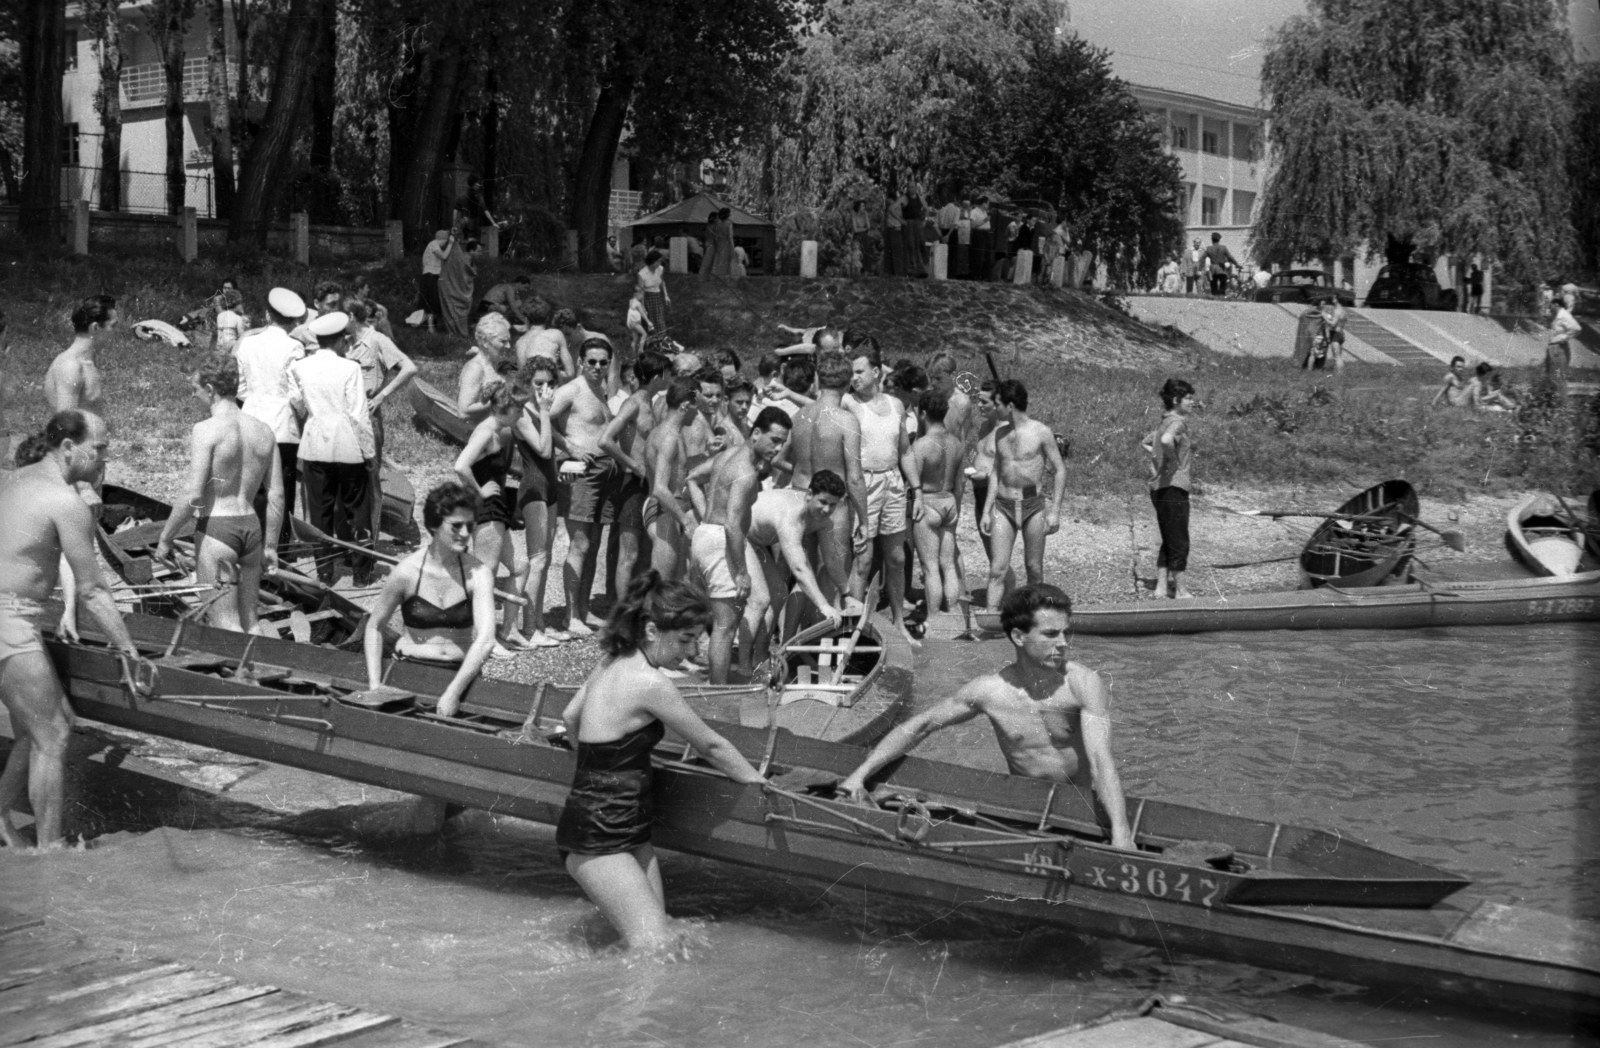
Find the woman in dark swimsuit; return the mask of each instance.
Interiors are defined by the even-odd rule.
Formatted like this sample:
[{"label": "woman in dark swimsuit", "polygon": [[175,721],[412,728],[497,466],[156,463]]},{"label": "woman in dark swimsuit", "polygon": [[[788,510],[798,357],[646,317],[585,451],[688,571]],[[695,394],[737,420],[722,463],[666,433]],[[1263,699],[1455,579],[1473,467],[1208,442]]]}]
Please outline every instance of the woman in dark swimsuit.
[{"label": "woman in dark swimsuit", "polygon": [[[480,502],[473,553],[494,572],[503,564],[518,590],[522,588],[510,535],[516,509],[517,493],[509,488],[508,475],[516,447],[516,431],[530,392],[518,381],[498,383],[487,396],[491,413],[478,423],[453,466],[463,485],[477,491]],[[496,658],[510,657],[514,650],[525,650],[530,646],[517,630],[517,608],[508,605],[501,635],[491,655]]]},{"label": "woman in dark swimsuit", "polygon": [[563,713],[567,736],[578,752],[573,785],[558,824],[556,841],[569,872],[622,936],[629,948],[656,948],[672,945],[659,866],[651,844],[650,755],[668,727],[736,783],[759,784],[765,780],[732,744],[705,724],[661,671],[693,655],[711,620],[710,603],[703,590],[689,582],[665,581],[652,569],[632,581],[598,637],[606,658],[589,676]]},{"label": "woman in dark swimsuit", "polygon": [[554,541],[560,491],[549,411],[553,399],[559,367],[546,357],[531,357],[519,373],[517,381],[532,392],[519,417],[515,440],[522,464],[522,479],[516,506],[523,522],[527,556],[527,576],[522,590],[528,601],[522,611],[522,623],[529,647],[550,647],[572,639],[572,635],[547,625],[544,619],[545,590]]},{"label": "woman in dark swimsuit", "polygon": [[424,501],[423,520],[431,541],[399,563],[389,575],[367,619],[365,650],[369,687],[379,688],[382,681],[382,628],[398,608],[404,628],[395,646],[398,657],[457,667],[454,679],[438,698],[438,713],[453,716],[463,695],[478,674],[494,645],[493,575],[488,566],[470,554],[471,539],[480,508],[476,493],[460,484],[448,482],[431,490]]}]

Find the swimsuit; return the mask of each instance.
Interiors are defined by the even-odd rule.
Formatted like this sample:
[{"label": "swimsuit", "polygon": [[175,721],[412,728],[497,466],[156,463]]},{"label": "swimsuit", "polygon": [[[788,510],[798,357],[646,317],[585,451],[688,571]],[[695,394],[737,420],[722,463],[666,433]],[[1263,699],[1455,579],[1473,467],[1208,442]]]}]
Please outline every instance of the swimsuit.
[{"label": "swimsuit", "polygon": [[420,588],[427,555],[425,550],[423,564],[419,569],[417,584],[411,595],[402,600],[400,607],[402,622],[407,628],[440,630],[449,629],[470,629],[474,625],[471,595],[465,594],[461,600],[447,607],[440,606],[420,596]]},{"label": "swimsuit", "polygon": [[508,443],[498,451],[484,456],[472,464],[471,470],[475,482],[481,487],[492,481],[501,486],[498,494],[483,498],[476,520],[478,524],[503,524],[509,527],[513,521],[513,503],[511,493],[507,487],[508,472],[514,447]]},{"label": "swimsuit", "polygon": [[1021,531],[1032,518],[1047,510],[1049,501],[1034,485],[1028,485],[1022,488],[1022,496],[1020,500],[1005,496],[997,494],[994,498],[995,510],[1009,521],[1014,531]]},{"label": "swimsuit", "polygon": [[613,499],[613,490],[619,482],[615,463],[607,459],[588,467],[583,473],[570,475],[569,487],[570,492],[566,515],[569,520],[580,523],[610,523],[615,519],[616,505]]},{"label": "swimsuit", "polygon": [[[641,517],[644,527],[647,528],[661,518],[668,517],[676,524],[678,519],[664,508],[655,496],[651,494],[644,502],[641,512]],[[686,513],[693,513],[692,503],[687,495],[680,493],[676,499],[679,508]]]},{"label": "swimsuit", "polygon": [[606,505],[603,516],[618,529],[642,531],[644,527],[643,508],[649,489],[645,481],[632,471],[620,471],[620,478],[606,491]]},{"label": "swimsuit", "polygon": [[932,528],[941,528],[956,525],[959,513],[959,503],[953,493],[946,491],[939,492],[924,492],[921,501],[923,511],[921,523]]},{"label": "swimsuit", "polygon": [[[726,530],[723,525],[702,523],[695,530],[690,542],[691,560],[710,598],[720,600],[734,600],[737,596],[737,585],[728,561]],[[764,573],[757,552],[756,544],[747,539],[745,546],[745,569],[751,580],[751,600],[766,590]]]},{"label": "swimsuit", "polygon": [[518,512],[531,503],[553,504],[557,502],[560,489],[557,480],[557,467],[553,459],[538,455],[530,445],[518,437],[516,444],[523,462],[522,478],[517,503]]},{"label": "swimsuit", "polygon": [[594,743],[576,741],[577,758],[573,783],[557,825],[556,840],[560,856],[625,854],[650,843],[653,814],[651,799],[651,752],[665,735],[665,725],[653,718],[646,725],[613,741]]},{"label": "swimsuit", "polygon": [[14,656],[35,652],[44,653],[44,646],[37,622],[42,612],[40,605],[32,600],[11,594],[0,594],[0,664]]},{"label": "swimsuit", "polygon": [[254,513],[240,515],[206,516],[197,520],[194,533],[198,540],[207,536],[221,543],[234,552],[241,562],[261,554],[263,547],[263,540],[261,523]]}]

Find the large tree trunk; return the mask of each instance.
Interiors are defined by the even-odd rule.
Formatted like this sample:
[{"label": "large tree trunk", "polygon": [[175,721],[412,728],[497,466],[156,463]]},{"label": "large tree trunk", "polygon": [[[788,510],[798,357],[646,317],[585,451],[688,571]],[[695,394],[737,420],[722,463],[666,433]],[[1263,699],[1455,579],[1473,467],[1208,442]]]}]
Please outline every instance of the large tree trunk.
[{"label": "large tree trunk", "polygon": [[264,121],[243,162],[239,189],[229,227],[229,242],[253,241],[262,248],[266,246],[270,220],[298,128],[297,117],[312,70],[312,59],[320,29],[321,0],[291,0],[286,23],[286,33],[274,71],[272,95]]},{"label": "large tree trunk", "polygon": [[486,101],[481,115],[482,137],[482,189],[485,209],[493,216],[499,206],[498,191],[498,141],[500,101],[498,95],[498,77],[492,68],[487,71],[485,85]]},{"label": "large tree trunk", "polygon": [[217,217],[227,218],[231,215],[235,193],[234,162],[231,127],[232,119],[227,59],[226,7],[225,0],[208,0],[209,42],[208,93],[214,196]]},{"label": "large tree trunk", "polygon": [[580,267],[587,272],[607,272],[610,267],[606,247],[612,171],[634,88],[631,74],[622,72],[628,64],[620,61],[614,63],[602,86],[588,128],[576,173],[573,206],[573,222],[578,234]]},{"label": "large tree trunk", "polygon": [[120,79],[123,61],[120,37],[120,22],[116,14],[117,0],[96,0],[86,8],[86,14],[91,18],[99,53],[99,83],[95,103],[101,119],[102,129],[99,181],[99,207],[107,211],[120,211],[122,207],[121,159],[122,119],[120,92]]},{"label": "large tree trunk", "polygon": [[52,237],[60,202],[62,112],[61,95],[65,61],[63,45],[65,5],[63,0],[25,0],[21,22],[21,74],[23,109],[23,174],[20,190],[19,232],[27,239],[44,243]]},{"label": "large tree trunk", "polygon": [[408,244],[422,243],[432,231],[445,141],[452,129],[465,66],[461,43],[449,36],[440,46],[433,65],[426,105],[417,123],[413,137],[399,215]]},{"label": "large tree trunk", "polygon": [[387,97],[386,111],[389,142],[387,193],[389,219],[400,219],[417,118],[418,108],[417,102],[422,70],[420,48],[412,46],[418,30],[417,23],[407,20],[397,40],[400,63]]},{"label": "large tree trunk", "polygon": [[165,152],[166,196],[168,214],[181,215],[186,203],[186,172],[184,159],[184,111],[183,88],[184,47],[181,31],[175,33],[163,61],[166,84],[165,113]]},{"label": "large tree trunk", "polygon": [[333,165],[335,117],[337,104],[336,81],[338,52],[336,35],[337,13],[334,0],[323,0],[323,10],[315,63],[315,69],[309,93],[311,134],[309,160],[312,176],[310,187],[311,200],[309,209],[314,222],[332,224],[339,219],[337,195],[334,184]]}]

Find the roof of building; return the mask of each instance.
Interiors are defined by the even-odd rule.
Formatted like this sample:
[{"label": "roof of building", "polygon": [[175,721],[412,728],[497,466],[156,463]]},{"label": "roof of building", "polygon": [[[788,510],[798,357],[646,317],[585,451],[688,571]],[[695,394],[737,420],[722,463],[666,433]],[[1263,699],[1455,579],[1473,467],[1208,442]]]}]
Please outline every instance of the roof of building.
[{"label": "roof of building", "polygon": [[771,220],[753,214],[735,205],[723,201],[709,193],[703,192],[633,221],[629,226],[695,224],[705,224],[713,210],[730,209],[733,225],[775,226]]}]

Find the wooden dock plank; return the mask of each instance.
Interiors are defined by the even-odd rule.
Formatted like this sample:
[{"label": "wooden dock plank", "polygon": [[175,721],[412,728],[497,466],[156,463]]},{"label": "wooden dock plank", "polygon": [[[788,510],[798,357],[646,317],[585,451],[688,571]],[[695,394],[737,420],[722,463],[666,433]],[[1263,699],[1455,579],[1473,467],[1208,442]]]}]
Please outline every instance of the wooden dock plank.
[{"label": "wooden dock plank", "polygon": [[245,1001],[267,997],[279,992],[275,987],[235,984],[211,993],[114,1019],[105,1020],[89,1025],[67,1029],[58,1024],[55,1033],[28,1042],[27,1048],[76,1048],[81,1045],[100,1044],[128,1034],[153,1035],[194,1021],[194,1017]]},{"label": "wooden dock plank", "polygon": [[1004,1048],[1220,1048],[1220,1038],[1213,1034],[1172,1025],[1149,1016],[1122,1020],[1085,1029],[1048,1033],[1009,1045]]},{"label": "wooden dock plank", "polygon": [[16,1045],[34,1038],[76,1027],[147,1011],[151,1009],[204,996],[236,983],[230,977],[209,973],[183,970],[171,975],[76,997],[67,1008],[39,1008],[8,1021],[0,1035],[0,1046]]},{"label": "wooden dock plank", "polygon": [[151,1030],[137,1029],[119,1037],[116,1043],[131,1048],[153,1048],[214,1035],[254,1022],[267,1022],[304,1013],[310,1001],[297,995],[280,992],[180,1018],[175,1021],[155,1024]]},{"label": "wooden dock plank", "polygon": [[346,1005],[301,1001],[299,1006],[276,1015],[230,1024],[219,1030],[199,1035],[184,1035],[179,1030],[177,1036],[141,1039],[131,1043],[130,1048],[233,1048],[244,1045],[253,1045],[268,1038],[297,1031],[334,1020],[357,1011]]},{"label": "wooden dock plank", "polygon": [[320,1023],[308,1029],[268,1038],[251,1044],[251,1048],[312,1048],[342,1042],[354,1035],[397,1025],[401,1021],[396,1017],[363,1011],[359,1011],[325,1023]]},{"label": "wooden dock plank", "polygon": [[104,960],[90,963],[66,972],[50,972],[22,986],[0,993],[0,1017],[23,1010],[61,1004],[82,996],[165,976],[184,970],[183,965],[138,963],[116,960]]}]

